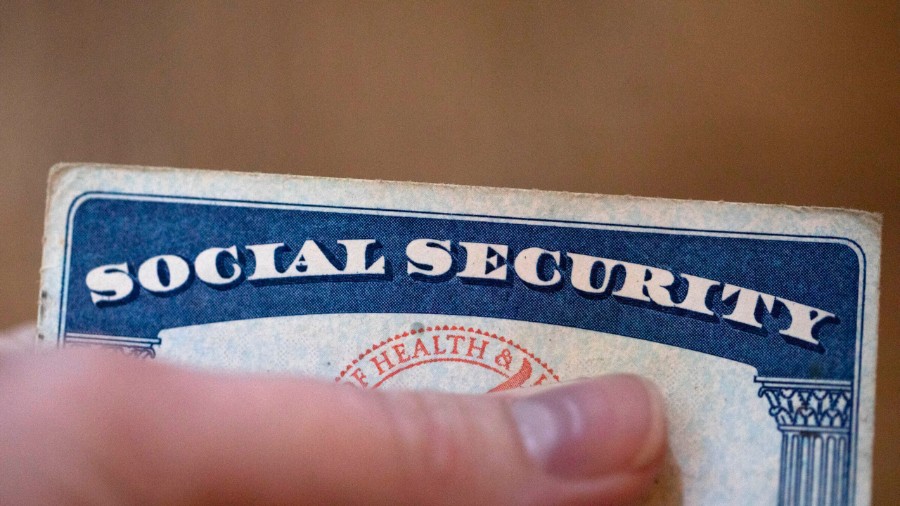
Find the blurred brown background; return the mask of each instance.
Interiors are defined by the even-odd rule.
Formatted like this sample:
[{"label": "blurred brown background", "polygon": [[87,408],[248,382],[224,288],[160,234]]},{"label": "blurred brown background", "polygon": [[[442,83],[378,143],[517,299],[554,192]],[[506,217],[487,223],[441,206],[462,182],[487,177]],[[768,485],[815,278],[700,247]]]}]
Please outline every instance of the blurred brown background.
[{"label": "blurred brown background", "polygon": [[881,310],[875,488],[876,504],[900,504],[900,408],[900,329],[897,256],[900,251],[900,70],[897,3],[633,3],[255,3],[74,3],[1,2],[0,17],[0,328],[35,318],[45,182],[48,168],[57,161],[91,161],[456,183],[666,197],[849,207],[881,212],[885,216]]}]

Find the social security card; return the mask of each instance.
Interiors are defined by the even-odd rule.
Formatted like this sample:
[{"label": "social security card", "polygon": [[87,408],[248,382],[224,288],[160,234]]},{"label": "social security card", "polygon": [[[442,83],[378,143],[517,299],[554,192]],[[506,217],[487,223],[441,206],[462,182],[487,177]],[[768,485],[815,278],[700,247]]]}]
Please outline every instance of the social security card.
[{"label": "social security card", "polygon": [[69,163],[52,170],[46,219],[38,344],[44,347],[97,346],[142,358],[211,369],[312,375],[361,388],[422,388],[462,392],[498,392],[613,372],[633,372],[654,379],[667,397],[672,452],[649,504],[754,504],[821,505],[869,504],[870,493],[880,256],[880,217],[856,211],[654,199],[436,185]]}]

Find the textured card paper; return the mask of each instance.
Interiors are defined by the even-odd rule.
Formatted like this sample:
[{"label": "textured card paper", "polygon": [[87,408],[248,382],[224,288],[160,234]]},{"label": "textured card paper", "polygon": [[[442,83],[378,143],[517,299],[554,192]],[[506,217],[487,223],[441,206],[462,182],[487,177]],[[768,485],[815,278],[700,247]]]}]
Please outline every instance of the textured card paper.
[{"label": "textured card paper", "polygon": [[880,258],[880,218],[853,211],[352,180],[82,164],[56,166],[51,174],[45,232],[38,344],[42,347],[101,346],[143,358],[212,369],[311,375],[362,388],[423,388],[463,392],[495,392],[614,372],[635,372],[654,379],[667,397],[672,451],[650,504],[765,504],[810,505],[869,504],[870,491]]}]

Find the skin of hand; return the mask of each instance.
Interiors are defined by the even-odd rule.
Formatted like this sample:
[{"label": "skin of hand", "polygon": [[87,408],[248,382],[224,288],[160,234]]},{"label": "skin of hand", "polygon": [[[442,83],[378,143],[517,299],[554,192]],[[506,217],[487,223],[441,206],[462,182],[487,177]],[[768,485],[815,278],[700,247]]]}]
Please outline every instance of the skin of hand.
[{"label": "skin of hand", "polygon": [[0,504],[215,504],[219,503],[330,504],[630,504],[644,495],[661,466],[666,446],[666,426],[663,401],[655,386],[634,375],[616,375],[506,393],[479,395],[374,391],[303,378],[201,372],[101,351],[71,350],[43,354],[0,352]]}]

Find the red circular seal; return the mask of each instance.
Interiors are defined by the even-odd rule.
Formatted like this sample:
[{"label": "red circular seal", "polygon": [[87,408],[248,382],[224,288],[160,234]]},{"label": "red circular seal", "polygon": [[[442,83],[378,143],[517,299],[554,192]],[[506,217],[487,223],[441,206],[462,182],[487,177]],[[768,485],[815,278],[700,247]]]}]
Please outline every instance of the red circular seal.
[{"label": "red circular seal", "polygon": [[393,336],[374,344],[362,352],[341,370],[335,381],[365,388],[379,388],[393,382],[408,386],[418,386],[429,381],[416,381],[417,377],[422,378],[431,377],[433,382],[460,381],[476,376],[480,377],[480,386],[491,392],[503,391],[524,386],[530,386],[560,382],[558,373],[533,353],[512,339],[476,328],[450,325],[420,327]]}]

